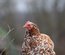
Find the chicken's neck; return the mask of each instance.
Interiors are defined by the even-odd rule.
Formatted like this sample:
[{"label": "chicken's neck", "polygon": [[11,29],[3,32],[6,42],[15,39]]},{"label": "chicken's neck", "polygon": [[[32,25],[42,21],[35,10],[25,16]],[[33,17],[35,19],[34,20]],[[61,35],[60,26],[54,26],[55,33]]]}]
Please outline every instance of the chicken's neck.
[{"label": "chicken's neck", "polygon": [[31,28],[33,29],[29,30],[29,34],[32,36],[33,35],[39,35],[40,33],[40,32],[38,28],[34,29],[36,28]]}]

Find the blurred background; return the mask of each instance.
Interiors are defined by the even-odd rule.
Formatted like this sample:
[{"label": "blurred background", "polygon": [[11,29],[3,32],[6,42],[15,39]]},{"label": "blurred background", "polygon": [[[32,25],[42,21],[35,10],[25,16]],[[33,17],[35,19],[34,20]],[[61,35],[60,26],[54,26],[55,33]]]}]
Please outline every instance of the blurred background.
[{"label": "blurred background", "polygon": [[65,55],[65,42],[64,44],[65,40],[65,24],[64,26],[65,22],[65,0],[0,0],[0,55],[21,55],[21,48],[25,33],[25,29],[22,27],[27,20],[29,20],[35,23],[39,26],[41,32],[49,35],[54,42],[55,44],[55,49],[56,55]]}]

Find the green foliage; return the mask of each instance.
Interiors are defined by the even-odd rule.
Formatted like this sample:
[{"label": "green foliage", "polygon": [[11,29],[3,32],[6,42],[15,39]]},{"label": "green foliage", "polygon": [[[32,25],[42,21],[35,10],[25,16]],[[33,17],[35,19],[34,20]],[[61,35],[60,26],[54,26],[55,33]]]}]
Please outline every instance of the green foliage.
[{"label": "green foliage", "polygon": [[[0,27],[0,49],[3,49],[1,53],[0,54],[1,55],[2,55],[3,52],[6,51],[6,55],[20,55],[20,53],[17,49],[13,43],[13,41],[16,39],[11,40],[9,35],[10,33],[13,29],[10,29],[10,26],[9,29],[8,33],[4,28]],[[4,47],[1,47],[2,46]]]},{"label": "green foliage", "polygon": [[4,37],[5,34],[6,36],[7,31],[5,30],[1,27],[0,28],[0,37]]}]

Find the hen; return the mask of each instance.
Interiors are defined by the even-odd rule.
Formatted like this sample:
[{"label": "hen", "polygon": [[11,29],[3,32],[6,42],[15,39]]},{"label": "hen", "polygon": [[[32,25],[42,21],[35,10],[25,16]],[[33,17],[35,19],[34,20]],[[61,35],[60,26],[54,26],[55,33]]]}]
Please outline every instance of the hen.
[{"label": "hen", "polygon": [[28,21],[27,21],[24,26],[24,27],[26,30],[26,32],[23,44],[22,45],[22,55],[55,55],[54,47],[54,43],[53,42],[49,36],[45,34],[42,34],[38,28],[38,27],[35,23]]}]

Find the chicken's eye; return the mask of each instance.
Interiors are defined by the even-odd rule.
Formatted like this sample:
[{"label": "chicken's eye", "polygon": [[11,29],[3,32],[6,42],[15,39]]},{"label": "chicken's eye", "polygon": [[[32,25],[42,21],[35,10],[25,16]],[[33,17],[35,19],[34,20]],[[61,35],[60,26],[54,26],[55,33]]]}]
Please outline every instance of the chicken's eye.
[{"label": "chicken's eye", "polygon": [[29,26],[30,26],[30,24],[26,25]]}]

